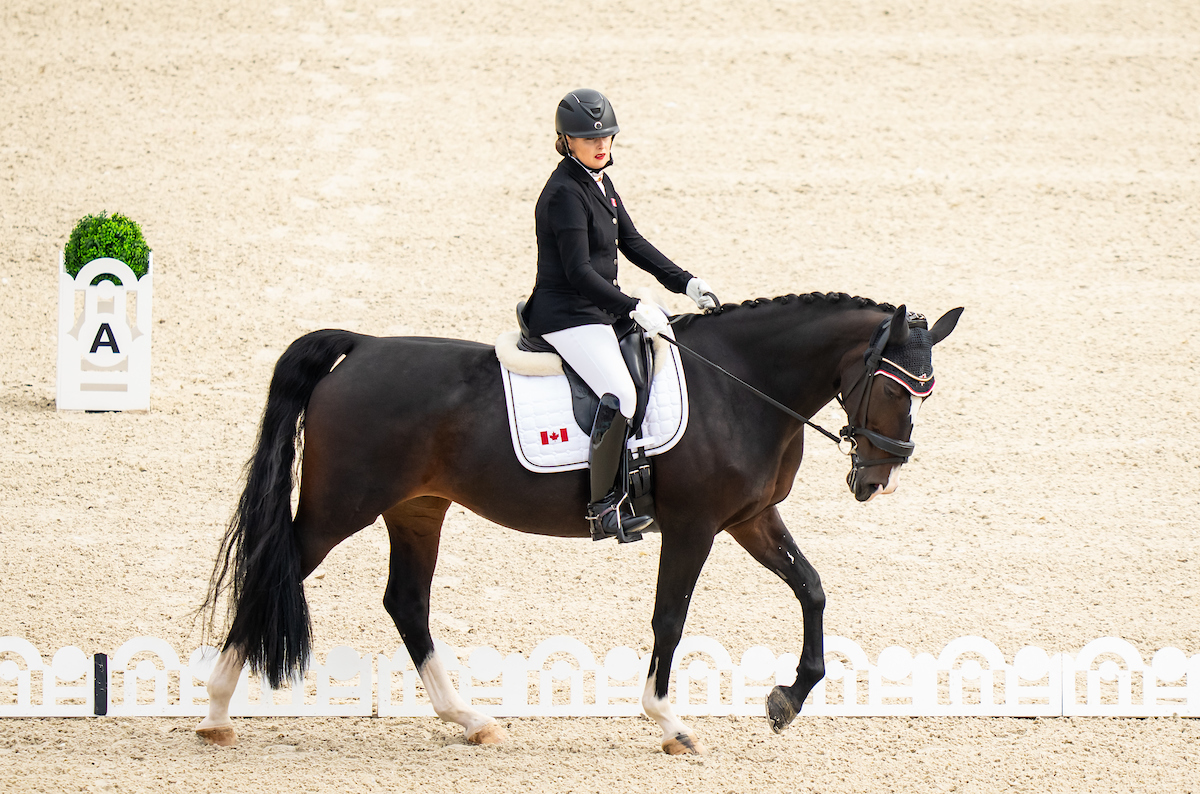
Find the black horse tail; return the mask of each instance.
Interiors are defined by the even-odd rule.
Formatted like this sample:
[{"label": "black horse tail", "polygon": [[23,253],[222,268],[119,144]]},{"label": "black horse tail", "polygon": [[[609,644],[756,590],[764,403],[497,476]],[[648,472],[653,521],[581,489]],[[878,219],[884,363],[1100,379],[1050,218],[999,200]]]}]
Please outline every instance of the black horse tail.
[{"label": "black horse tail", "polygon": [[338,330],[320,330],[294,340],[275,366],[254,452],[245,469],[245,487],[224,536],[201,612],[208,614],[207,628],[211,631],[220,597],[228,591],[230,627],[223,648],[240,648],[254,672],[264,675],[272,687],[279,688],[287,679],[304,673],[311,650],[311,622],[303,587],[300,554],[294,535],[291,503],[297,445],[302,441],[304,411],[317,384],[356,344],[358,335]]}]

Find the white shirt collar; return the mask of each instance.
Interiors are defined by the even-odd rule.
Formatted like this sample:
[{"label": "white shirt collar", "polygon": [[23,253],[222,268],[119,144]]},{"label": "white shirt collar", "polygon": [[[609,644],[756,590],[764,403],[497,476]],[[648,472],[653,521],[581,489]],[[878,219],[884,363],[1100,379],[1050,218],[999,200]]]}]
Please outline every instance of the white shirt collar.
[{"label": "white shirt collar", "polygon": [[607,194],[604,184],[602,171],[597,171],[589,168],[580,161],[571,153],[569,157],[588,173],[591,178],[595,181],[602,193],[606,196]]}]

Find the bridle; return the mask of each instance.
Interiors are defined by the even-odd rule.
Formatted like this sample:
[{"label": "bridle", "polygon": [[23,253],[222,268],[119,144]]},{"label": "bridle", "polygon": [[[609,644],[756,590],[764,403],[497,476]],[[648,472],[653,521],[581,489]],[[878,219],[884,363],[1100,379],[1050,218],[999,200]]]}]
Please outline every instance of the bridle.
[{"label": "bridle", "polygon": [[[851,489],[864,469],[875,466],[907,463],[915,448],[915,443],[890,437],[866,428],[867,416],[874,379],[879,374],[892,317],[883,320],[872,336],[872,340],[864,354],[864,369],[847,392],[847,397],[855,391],[860,383],[864,384],[856,408],[852,413],[840,393],[836,398],[847,415],[848,423],[840,432],[841,439],[849,443],[849,454],[853,465],[848,479]],[[889,453],[890,457],[865,460],[857,454],[857,436],[863,436],[875,447],[885,453]]]},{"label": "bridle", "polygon": [[[841,392],[835,397],[847,415],[848,424],[842,429],[839,437],[756,388],[705,357],[665,335],[658,337],[729,377],[768,403],[819,432],[834,442],[842,451],[842,441],[848,442],[849,450],[842,453],[851,456],[852,468],[846,479],[852,490],[864,470],[874,466],[906,463],[913,453],[915,446],[912,442],[889,437],[867,428],[867,415],[874,378],[878,375],[889,336],[891,317],[886,317],[873,333],[864,356],[864,369],[845,393],[847,399],[865,381],[864,388],[853,413],[849,410]],[[857,435],[865,438],[874,446],[891,456],[883,458],[864,460],[857,453]],[[924,318],[919,315],[911,315],[910,327],[915,323],[925,323]]]}]

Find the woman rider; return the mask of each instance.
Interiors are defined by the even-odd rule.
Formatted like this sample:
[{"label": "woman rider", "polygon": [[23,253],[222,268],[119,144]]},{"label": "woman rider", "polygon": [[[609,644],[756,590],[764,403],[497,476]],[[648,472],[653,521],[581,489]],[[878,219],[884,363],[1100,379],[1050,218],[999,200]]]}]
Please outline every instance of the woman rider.
[{"label": "woman rider", "polygon": [[591,434],[590,458],[591,502],[587,511],[594,539],[616,535],[622,539],[652,523],[648,516],[634,516],[627,502],[626,483],[617,481],[628,439],[628,422],[636,412],[636,389],[620,351],[613,324],[629,317],[653,336],[667,329],[667,319],[658,308],[625,295],[617,285],[617,251],[673,292],[687,294],[701,308],[716,307],[707,284],[676,265],[639,235],[604,169],[612,164],[611,147],[619,128],[610,101],[597,90],[583,89],[570,92],[560,101],[556,113],[556,149],[563,158],[547,182],[536,204],[535,217],[538,257],[536,285],[526,305],[524,318],[531,333],[542,336],[602,399]]}]

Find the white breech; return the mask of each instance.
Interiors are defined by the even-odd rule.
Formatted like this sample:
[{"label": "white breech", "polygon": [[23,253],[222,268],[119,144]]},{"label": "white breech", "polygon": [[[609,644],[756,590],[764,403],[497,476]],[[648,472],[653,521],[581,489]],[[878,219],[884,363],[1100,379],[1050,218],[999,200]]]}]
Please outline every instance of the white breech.
[{"label": "white breech", "polygon": [[604,324],[589,324],[548,333],[542,335],[599,397],[609,392],[618,398],[622,415],[627,419],[631,419],[636,410],[637,396],[634,384],[622,355],[612,326]]}]

